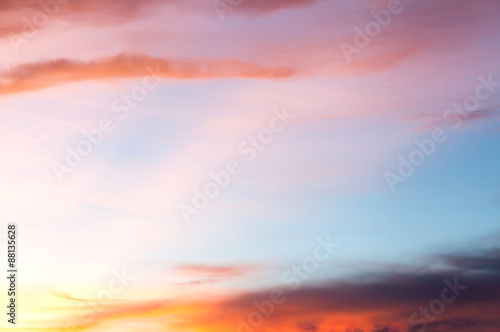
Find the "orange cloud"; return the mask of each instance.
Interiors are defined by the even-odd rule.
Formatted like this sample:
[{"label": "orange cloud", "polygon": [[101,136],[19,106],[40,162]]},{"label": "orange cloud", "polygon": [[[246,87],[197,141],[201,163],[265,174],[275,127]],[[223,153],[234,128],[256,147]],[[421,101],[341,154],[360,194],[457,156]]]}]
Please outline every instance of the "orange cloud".
[{"label": "orange cloud", "polygon": [[247,63],[232,59],[226,60],[199,60],[177,59],[162,59],[141,55],[130,55],[123,54],[104,58],[89,62],[76,61],[64,59],[21,65],[9,71],[0,74],[0,94],[10,94],[56,86],[93,79],[136,78],[153,74],[157,76],[175,79],[201,79],[224,78],[247,78],[280,79],[290,77],[293,73],[292,69],[280,67],[269,68],[256,64]]},{"label": "orange cloud", "polygon": [[298,7],[312,6],[320,0],[264,0],[266,1],[258,0],[242,0],[240,5],[236,8],[243,10],[239,13],[249,13],[270,12],[280,10],[290,9]]},{"label": "orange cloud", "polygon": [[[212,9],[212,1],[194,0],[154,0],[136,1],[130,0],[126,1],[112,0],[44,0],[40,1],[32,0],[5,0],[0,2],[0,20],[4,23],[0,30],[0,37],[7,37],[10,33],[17,34],[21,33],[27,21],[34,23],[33,15],[47,13],[48,17],[61,19],[70,22],[98,25],[123,24],[138,18],[150,15],[161,7],[170,6],[181,12],[205,12]],[[320,0],[269,0],[263,1],[243,0],[236,11],[241,14],[250,13],[264,13],[304,6],[314,4]]]},{"label": "orange cloud", "polygon": [[184,278],[190,278],[190,280],[186,282],[176,283],[180,286],[196,286],[231,280],[237,277],[242,277],[252,272],[262,269],[262,266],[252,265],[226,266],[220,266],[196,264],[180,264],[174,268],[174,273],[178,274]]},{"label": "orange cloud", "polygon": [[215,266],[211,265],[189,264],[183,264],[176,267],[176,269],[178,272],[201,277],[229,277],[238,276],[254,270],[257,268],[254,266]]},{"label": "orange cloud", "polygon": [[[187,299],[126,302],[116,302],[103,306],[93,314],[70,320],[81,331],[99,331],[101,326],[114,326],[124,322],[159,323],[157,328],[148,330],[245,332],[269,331],[292,332],[415,332],[422,328],[421,323],[412,326],[409,316],[420,311],[418,316],[420,322],[424,321],[428,332],[444,331],[449,332],[458,330],[468,332],[482,331],[489,332],[497,331],[500,324],[500,309],[498,280],[500,256],[500,250],[491,250],[478,254],[435,256],[440,266],[449,266],[445,271],[417,267],[412,271],[386,273],[381,272],[343,281],[338,280],[314,285],[308,285],[292,290],[283,285],[280,289],[282,293],[275,296],[276,289],[238,294],[223,298],[212,298],[195,301]],[[444,298],[444,294],[447,300],[443,310],[438,313],[432,303]],[[74,309],[76,313],[80,300],[68,296],[63,297],[74,303]],[[188,267],[188,270],[200,271],[200,267]],[[428,308],[423,314],[420,308]],[[428,317],[432,317],[425,321],[421,317]],[[57,325],[52,331],[59,331]],[[223,273],[229,272],[222,268]]]}]

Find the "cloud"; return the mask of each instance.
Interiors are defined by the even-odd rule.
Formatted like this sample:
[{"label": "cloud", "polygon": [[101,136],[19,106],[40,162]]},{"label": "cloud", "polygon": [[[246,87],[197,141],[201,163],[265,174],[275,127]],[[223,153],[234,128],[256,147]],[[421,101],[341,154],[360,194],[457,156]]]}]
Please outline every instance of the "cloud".
[{"label": "cloud", "polygon": [[[6,23],[0,31],[0,37],[5,37],[11,34],[19,34],[29,26],[33,26],[44,28],[48,26],[49,21],[45,21],[41,17],[62,19],[73,23],[82,22],[98,24],[115,24],[129,21],[147,13],[147,9],[158,5],[162,2],[155,0],[148,0],[139,2],[133,1],[124,1],[108,0],[100,1],[92,0],[88,1],[76,0],[46,0],[42,1],[30,0],[22,0],[18,1],[10,0],[1,1],[0,8],[0,19]],[[43,22],[38,25],[34,22]]]},{"label": "cloud", "polygon": [[[174,8],[179,14],[194,13],[205,13],[212,9],[212,1],[194,0],[168,0],[164,1],[156,0],[135,1],[131,0],[120,1],[116,0],[46,0],[42,1],[28,0],[5,0],[0,3],[0,19],[4,23],[0,30],[0,37],[5,37],[11,34],[21,34],[27,22],[36,22],[41,20],[32,17],[48,14],[48,17],[62,20],[73,23],[92,25],[111,25],[124,24],[143,17],[148,17],[165,7]],[[320,0],[242,0],[241,4],[237,6],[237,14],[259,14],[311,5]],[[40,28],[45,28],[48,24],[40,24]]]},{"label": "cloud", "polygon": [[500,117],[500,111],[498,106],[492,106],[487,108],[475,110],[470,112],[464,111],[463,110],[464,114],[452,113],[446,114],[446,120],[444,119],[442,114],[427,113],[423,114],[418,114],[414,116],[408,117],[404,120],[413,121],[418,121],[422,120],[431,121],[425,124],[414,129],[419,130],[430,128],[434,128],[454,126],[458,124],[468,124],[479,121],[487,119],[496,119]]},{"label": "cloud", "polygon": [[301,8],[314,5],[321,0],[242,0],[240,5],[237,8],[237,12],[244,14],[250,13],[251,14],[263,13],[295,8]]},{"label": "cloud", "polygon": [[233,280],[238,277],[242,277],[262,269],[262,266],[252,265],[224,266],[219,266],[199,264],[179,264],[173,268],[173,273],[178,275],[182,278],[190,278],[190,280],[185,282],[176,283],[176,285],[183,286],[198,286],[231,280]]},{"label": "cloud", "polygon": [[293,73],[292,69],[280,67],[269,68],[256,64],[247,63],[232,59],[224,60],[161,59],[148,56],[122,54],[116,56],[103,58],[88,62],[64,59],[20,65],[9,71],[0,74],[0,94],[9,94],[41,89],[94,79],[138,78],[144,76],[153,74],[162,77],[178,79],[244,78],[280,79],[290,77]]},{"label": "cloud", "polygon": [[[500,326],[500,289],[498,281],[500,276],[500,250],[497,249],[475,254],[459,254],[436,256],[447,268],[436,269],[416,267],[413,272],[399,273],[384,271],[347,280],[333,280],[319,284],[310,284],[293,291],[285,286],[281,286],[284,300],[281,304],[276,304],[260,328],[264,331],[278,330],[282,331],[345,332],[417,332],[420,326],[410,326],[409,316],[420,308],[429,306],[432,300],[440,298],[442,290],[447,287],[444,280],[467,286],[453,303],[446,304],[444,312],[428,322],[427,331],[453,331],[474,332],[479,330],[489,332],[497,331]],[[235,331],[242,318],[244,322],[250,314],[257,311],[257,306],[269,302],[271,290],[249,292],[224,298],[215,298],[197,301],[187,300],[173,300],[118,303],[106,306],[86,328],[90,328],[108,321],[116,322],[121,319],[146,321],[158,317],[168,318],[163,328],[182,331],[186,330],[201,331],[211,330],[226,331]],[[232,268],[187,265],[179,267],[183,271],[213,271],[227,275],[235,274]],[[245,331],[248,327],[239,329]]]},{"label": "cloud", "polygon": [[230,277],[239,276],[255,270],[259,267],[253,265],[231,266],[215,266],[211,265],[191,264],[181,264],[176,266],[175,270],[180,273],[187,274],[192,276],[207,277]]},{"label": "cloud", "polygon": [[489,250],[482,254],[478,255],[447,255],[442,257],[442,261],[447,264],[459,270],[466,271],[493,271],[500,272],[500,250],[496,249],[492,249],[494,250]]}]

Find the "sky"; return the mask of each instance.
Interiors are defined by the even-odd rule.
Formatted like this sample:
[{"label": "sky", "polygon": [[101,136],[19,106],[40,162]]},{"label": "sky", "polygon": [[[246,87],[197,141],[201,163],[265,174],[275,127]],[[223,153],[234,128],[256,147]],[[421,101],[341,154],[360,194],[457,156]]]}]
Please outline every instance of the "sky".
[{"label": "sky", "polygon": [[[500,186],[498,149],[500,142],[500,2],[493,0],[143,0],[2,0],[0,4],[0,239],[6,256],[9,224],[17,225],[17,281],[15,325],[4,312],[0,331],[101,332],[171,331],[180,332],[417,332],[430,331],[491,332],[500,330]],[[1,303],[9,305],[8,281],[4,278]]]}]

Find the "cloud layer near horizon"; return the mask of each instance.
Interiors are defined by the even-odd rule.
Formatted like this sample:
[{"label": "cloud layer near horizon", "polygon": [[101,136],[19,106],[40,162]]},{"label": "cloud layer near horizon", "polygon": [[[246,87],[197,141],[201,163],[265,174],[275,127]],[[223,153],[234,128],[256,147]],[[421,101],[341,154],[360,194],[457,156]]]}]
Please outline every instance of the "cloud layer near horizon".
[{"label": "cloud layer near horizon", "polygon": [[[316,332],[406,332],[416,332],[424,329],[429,332],[460,330],[466,332],[482,331],[487,332],[497,331],[500,326],[500,288],[498,281],[500,274],[500,250],[495,249],[476,254],[458,254],[437,256],[427,263],[438,267],[414,266],[410,272],[407,268],[387,270],[382,269],[375,273],[358,275],[350,280],[332,280],[313,285],[307,283],[294,290],[289,285],[217,299],[192,301],[179,299],[160,300],[134,303],[111,303],[91,318],[81,316],[80,327],[85,331],[92,331],[109,322],[119,324],[121,320],[131,323],[137,320],[154,322],[161,317],[169,318],[156,327],[180,331],[238,331],[243,332],[276,330],[291,332],[311,331]],[[234,267],[185,266],[189,270],[220,271],[231,274],[241,268]],[[433,300],[442,298],[444,292],[445,299],[454,299],[444,306],[439,314],[433,314],[437,309],[430,309]],[[277,290],[281,292],[272,309],[269,305],[272,292]],[[259,325],[251,322],[259,322],[258,305],[268,314]],[[58,295],[70,301],[72,297],[68,295]],[[427,316],[421,308],[426,308]],[[73,299],[78,302],[83,299]]]}]

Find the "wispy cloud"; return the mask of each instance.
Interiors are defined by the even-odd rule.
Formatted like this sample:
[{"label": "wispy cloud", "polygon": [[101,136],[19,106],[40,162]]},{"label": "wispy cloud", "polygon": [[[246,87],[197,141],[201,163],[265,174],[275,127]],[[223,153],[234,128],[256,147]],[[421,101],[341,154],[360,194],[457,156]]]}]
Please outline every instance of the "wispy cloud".
[{"label": "wispy cloud", "polygon": [[289,77],[293,74],[293,70],[288,68],[269,68],[257,64],[247,63],[232,59],[224,60],[163,59],[140,55],[131,55],[123,54],[115,56],[103,58],[93,61],[87,62],[64,59],[21,65],[9,71],[0,74],[0,94],[9,94],[35,90],[77,82],[95,79],[102,79],[135,78],[148,75],[178,79],[244,78],[282,79]]},{"label": "wispy cloud", "polygon": [[212,265],[192,264],[181,264],[175,267],[175,269],[177,272],[194,276],[203,277],[231,277],[238,276],[260,269],[260,267],[255,265],[228,266],[216,266]]},{"label": "wispy cloud", "polygon": [[[468,286],[459,299],[459,305],[449,305],[446,313],[429,322],[427,331],[454,331],[459,326],[464,332],[483,331],[493,331],[499,327],[500,290],[498,286],[500,259],[500,251],[496,249],[474,254],[453,254],[432,257],[433,263],[443,263],[440,268],[416,267],[413,271],[399,272],[381,270],[377,273],[355,277],[350,280],[336,280],[326,281],[320,284],[310,284],[292,292],[285,292],[286,301],[277,308],[271,316],[266,318],[265,328],[283,331],[332,331],[339,332],[358,331],[362,332],[383,331],[403,332],[419,330],[408,322],[409,315],[440,295],[444,280]],[[168,317],[160,326],[183,331],[187,329],[204,330],[234,331],[238,323],[238,317],[243,317],[254,309],[254,304],[269,298],[269,290],[260,290],[217,299],[193,301],[189,300],[160,300],[135,303],[129,302],[111,304],[102,310],[91,325],[80,327],[85,331],[111,320],[116,323],[120,320],[132,321],[138,319],[145,321],[161,317]],[[187,265],[179,266],[182,271],[230,276],[241,273],[241,268]],[[65,294],[64,299],[78,301],[72,297]]]}]

